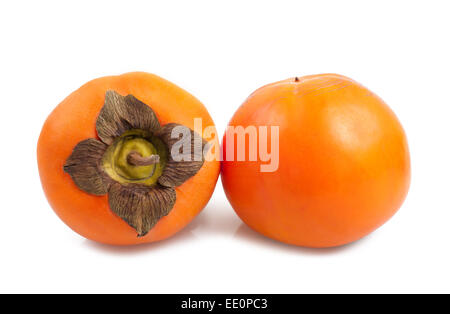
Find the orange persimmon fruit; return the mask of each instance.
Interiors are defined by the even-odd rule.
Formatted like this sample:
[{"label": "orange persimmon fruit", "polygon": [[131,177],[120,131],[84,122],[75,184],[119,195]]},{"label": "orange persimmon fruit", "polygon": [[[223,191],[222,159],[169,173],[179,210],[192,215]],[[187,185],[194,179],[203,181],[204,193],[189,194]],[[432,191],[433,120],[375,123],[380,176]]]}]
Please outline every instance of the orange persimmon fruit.
[{"label": "orange persimmon fruit", "polygon": [[[229,126],[257,127],[256,132],[260,135],[259,126],[278,126],[277,146],[269,144],[273,139],[268,137],[268,147],[278,147],[278,168],[271,172],[261,172],[261,165],[268,164],[259,157],[254,161],[238,161],[236,156],[238,149],[244,150],[248,157],[250,138],[248,132],[246,141],[238,142],[235,132],[224,136],[222,147],[224,159],[221,166],[221,176],[226,195],[237,214],[249,227],[266,236],[290,244],[308,247],[331,247],[343,245],[364,237],[382,225],[399,209],[407,194],[410,182],[410,159],[407,141],[403,128],[394,113],[380,98],[352,79],[336,74],[321,74],[289,79],[264,86],[252,93],[230,120]],[[233,135],[232,150],[227,157],[227,140],[229,143]]]},{"label": "orange persimmon fruit", "polygon": [[[218,160],[204,158],[203,149],[209,146],[205,142],[218,143],[213,131],[203,137],[203,131],[208,127],[214,128],[214,124],[207,110],[201,102],[184,90],[155,75],[139,72],[94,79],[74,92],[59,104],[46,120],[40,135],[37,150],[39,172],[43,188],[50,205],[59,217],[73,230],[86,238],[103,243],[117,245],[128,245],[152,242],[168,238],[186,226],[205,206],[213,193],[220,170],[220,164]],[[175,130],[188,130],[185,140],[191,140],[188,146],[180,146],[179,152],[193,158],[178,160],[170,154],[176,145],[173,136]],[[200,138],[200,153],[194,149],[190,152],[184,148],[194,146],[194,138]],[[194,118],[201,119],[201,130],[195,130]]]}]

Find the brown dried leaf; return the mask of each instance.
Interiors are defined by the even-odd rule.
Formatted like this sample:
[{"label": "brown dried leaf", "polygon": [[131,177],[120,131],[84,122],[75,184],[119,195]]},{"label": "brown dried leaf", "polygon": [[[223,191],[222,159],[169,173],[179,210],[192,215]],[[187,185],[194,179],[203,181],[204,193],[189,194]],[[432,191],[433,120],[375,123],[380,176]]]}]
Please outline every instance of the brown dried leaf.
[{"label": "brown dried leaf", "polygon": [[99,138],[105,143],[109,145],[112,144],[115,138],[121,135],[126,131],[133,129],[138,129],[153,132],[157,131],[160,127],[159,121],[151,108],[136,98],[132,95],[123,96],[114,91],[110,90],[105,93],[105,102],[103,107],[100,112],[99,116],[96,123],[96,127]]},{"label": "brown dried leaf", "polygon": [[98,195],[103,195],[107,193],[107,179],[100,166],[102,158],[107,148],[107,145],[95,139],[90,139],[84,140],[77,144],[69,158],[67,159],[63,168],[72,178],[75,184],[82,190],[91,194]]},{"label": "brown dried leaf", "polygon": [[145,236],[149,230],[153,228],[160,219],[168,214],[175,204],[176,198],[176,193],[174,189],[156,185],[152,187],[141,185],[122,185],[118,183],[113,183],[109,189],[109,203],[111,210],[137,231],[139,237]]},{"label": "brown dried leaf", "polygon": [[[199,171],[204,162],[203,150],[207,142],[202,139],[201,136],[196,133],[192,130],[184,126],[170,122],[159,130],[156,135],[167,145],[169,156],[165,167],[162,174],[158,179],[158,183],[167,187],[174,187],[179,186]],[[190,156],[189,160],[185,160],[177,161],[172,154],[172,149],[176,143],[180,141],[182,135],[178,138],[172,138],[172,131],[177,127],[181,127],[186,129],[190,134]],[[201,145],[201,151],[195,149],[196,142],[193,138],[198,138]],[[182,145],[180,145],[178,152],[183,155],[184,149]]]}]

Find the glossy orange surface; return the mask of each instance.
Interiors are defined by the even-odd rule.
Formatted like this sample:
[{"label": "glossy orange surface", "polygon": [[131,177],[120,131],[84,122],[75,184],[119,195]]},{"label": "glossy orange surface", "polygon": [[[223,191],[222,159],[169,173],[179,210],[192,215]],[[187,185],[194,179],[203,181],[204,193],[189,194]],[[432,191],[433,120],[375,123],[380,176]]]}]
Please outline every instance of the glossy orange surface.
[{"label": "glossy orange surface", "polygon": [[[406,197],[410,182],[410,160],[408,146],[404,131],[396,116],[382,100],[360,84],[344,76],[333,74],[323,74],[290,79],[265,86],[254,92],[237,111],[229,123],[233,126],[279,126],[279,166],[276,172],[260,172],[260,165],[268,163],[260,161],[223,161],[222,166],[222,181],[227,196],[235,211],[246,224],[261,234],[283,242],[306,247],[330,247],[342,245],[360,239],[385,223],[399,208]],[[225,136],[222,144],[225,149],[227,140]],[[249,145],[247,140],[243,147],[248,150]],[[234,141],[235,152],[238,148],[238,142]],[[229,159],[224,150],[225,159]]]},{"label": "glossy orange surface", "polygon": [[110,210],[108,203],[108,196],[95,196],[79,190],[68,174],[63,171],[63,165],[77,143],[88,138],[97,138],[95,123],[100,110],[103,105],[106,90],[114,90],[123,95],[132,94],[153,109],[162,125],[170,122],[179,123],[194,130],[194,118],[201,118],[203,129],[214,124],[205,107],[192,95],[171,83],[155,75],[137,72],[116,76],[104,77],[88,82],[61,102],[50,115],[44,125],[39,139],[37,152],[39,171],[43,188],[50,204],[58,216],[71,228],[84,237],[103,243],[119,245],[137,244],[161,240],[171,236],[187,225],[205,206],[213,193],[220,169],[219,161],[206,161],[198,173],[176,189],[177,197],[176,204],[168,216],[162,218],[146,236],[138,238],[135,230]]}]

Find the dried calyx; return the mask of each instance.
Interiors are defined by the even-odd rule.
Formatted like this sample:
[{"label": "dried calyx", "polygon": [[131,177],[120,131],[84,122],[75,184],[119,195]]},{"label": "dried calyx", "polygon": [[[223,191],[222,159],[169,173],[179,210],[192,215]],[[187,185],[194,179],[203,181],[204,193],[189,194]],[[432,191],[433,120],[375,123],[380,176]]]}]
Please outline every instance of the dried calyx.
[{"label": "dried calyx", "polygon": [[[173,146],[181,139],[172,137],[174,128],[183,127],[178,124],[170,123],[161,127],[155,114],[151,108],[131,95],[122,96],[114,91],[106,91],[105,102],[97,120],[96,127],[99,140],[92,138],[84,140],[77,144],[64,166],[64,171],[68,173],[79,188],[88,193],[96,195],[103,195],[108,194],[110,209],[137,231],[138,236],[144,236],[153,228],[160,219],[168,214],[175,204],[176,198],[175,188],[183,183],[198,172],[204,163],[203,152],[206,142],[201,140],[201,150],[194,149],[195,140],[201,136],[189,129],[190,158],[174,159],[171,153]],[[186,156],[183,150],[186,145],[180,145],[179,153]],[[201,157],[196,151],[202,151]]]}]

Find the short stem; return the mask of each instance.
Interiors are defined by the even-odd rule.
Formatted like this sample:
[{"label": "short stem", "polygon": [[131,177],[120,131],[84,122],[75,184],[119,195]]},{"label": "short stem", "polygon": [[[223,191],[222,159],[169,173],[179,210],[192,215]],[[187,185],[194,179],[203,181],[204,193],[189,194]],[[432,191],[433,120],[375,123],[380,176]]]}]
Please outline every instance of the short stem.
[{"label": "short stem", "polygon": [[133,151],[128,154],[127,158],[127,162],[131,165],[136,166],[146,166],[154,164],[159,163],[160,159],[159,155],[152,155],[147,157],[143,157],[139,152]]}]

